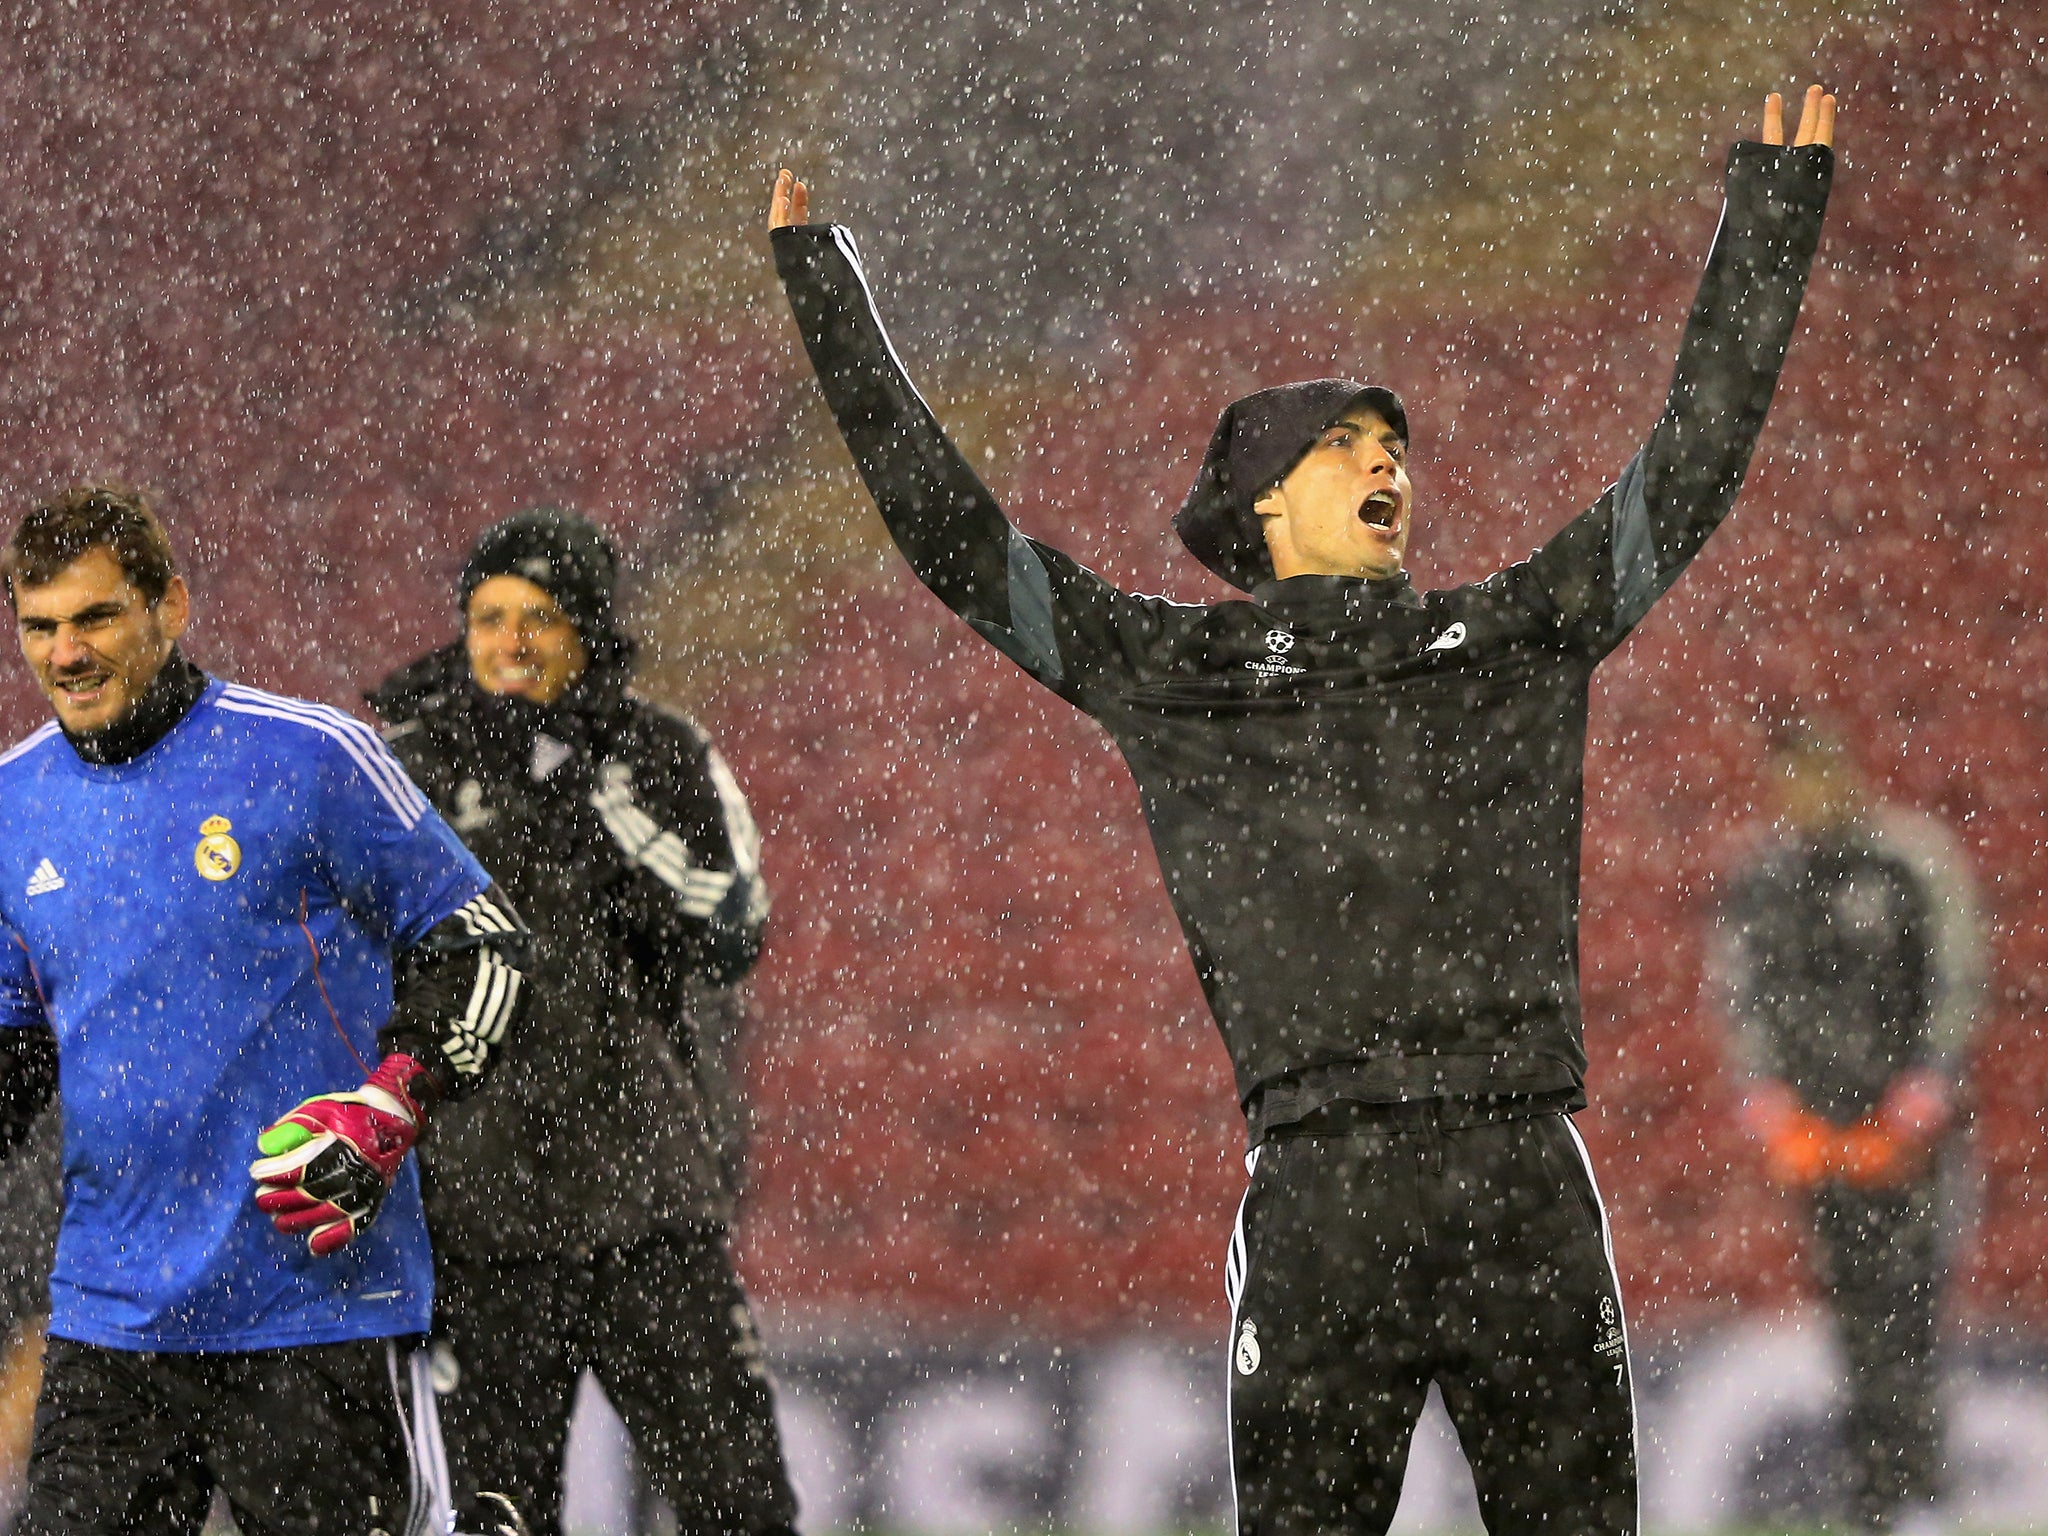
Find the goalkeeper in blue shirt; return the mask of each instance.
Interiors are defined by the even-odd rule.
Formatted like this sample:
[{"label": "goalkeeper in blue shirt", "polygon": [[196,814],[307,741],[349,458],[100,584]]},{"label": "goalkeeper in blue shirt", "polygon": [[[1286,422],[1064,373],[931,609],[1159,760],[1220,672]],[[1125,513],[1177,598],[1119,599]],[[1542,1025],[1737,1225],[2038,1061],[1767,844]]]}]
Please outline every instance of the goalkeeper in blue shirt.
[{"label": "goalkeeper in blue shirt", "polygon": [[428,1329],[433,1273],[411,1149],[435,1106],[478,1083],[521,1008],[524,931],[511,907],[369,728],[338,710],[208,678],[178,651],[191,603],[160,525],[137,495],[82,487],[31,510],[0,557],[24,656],[56,717],[0,757],[0,1153],[63,1079],[64,1209],[50,1284],[50,1342],[35,1420],[24,1530],[43,1536],[188,1528],[218,1488],[245,1534],[446,1530],[445,1476],[433,1463],[428,1405],[392,1342]]}]

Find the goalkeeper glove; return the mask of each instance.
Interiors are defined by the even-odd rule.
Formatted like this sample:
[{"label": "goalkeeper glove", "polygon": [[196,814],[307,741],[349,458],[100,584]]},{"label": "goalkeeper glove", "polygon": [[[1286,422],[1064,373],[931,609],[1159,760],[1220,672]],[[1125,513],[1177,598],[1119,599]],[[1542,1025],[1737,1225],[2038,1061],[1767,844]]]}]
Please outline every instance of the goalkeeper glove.
[{"label": "goalkeeper glove", "polygon": [[1774,1182],[1789,1189],[1813,1188],[1828,1173],[1835,1146],[1835,1129],[1828,1121],[1808,1111],[1788,1085],[1766,1079],[1754,1084],[1740,1111],[1746,1128],[1760,1142],[1767,1172]]},{"label": "goalkeeper glove", "polygon": [[1945,1082],[1931,1071],[1916,1068],[1893,1079],[1873,1113],[1845,1132],[1840,1170],[1848,1182],[1869,1190],[1900,1186],[1923,1172],[1953,1117],[1954,1106]]},{"label": "goalkeeper glove", "polygon": [[1918,1161],[1916,1150],[1874,1119],[1867,1118],[1841,1131],[1832,1168],[1845,1181],[1860,1188],[1872,1190],[1895,1186],[1915,1170]]},{"label": "goalkeeper glove", "polygon": [[414,1058],[395,1052],[355,1091],[326,1094],[305,1100],[261,1133],[257,1146],[265,1156],[251,1165],[249,1174],[257,1183],[256,1203],[282,1234],[307,1233],[310,1252],[321,1257],[342,1247],[373,1221],[406,1155],[418,1139],[433,1081]]}]

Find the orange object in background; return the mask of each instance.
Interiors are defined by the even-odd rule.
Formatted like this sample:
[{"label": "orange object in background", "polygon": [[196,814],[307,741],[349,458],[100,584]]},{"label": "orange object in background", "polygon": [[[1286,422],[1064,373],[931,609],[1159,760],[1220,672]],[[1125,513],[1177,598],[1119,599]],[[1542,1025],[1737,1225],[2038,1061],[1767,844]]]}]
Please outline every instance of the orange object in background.
[{"label": "orange object in background", "polygon": [[1840,1131],[1833,1159],[1835,1170],[1848,1182],[1864,1189],[1875,1189],[1895,1185],[1917,1170],[1922,1160],[1915,1149],[1881,1124],[1867,1119]]},{"label": "orange object in background", "polygon": [[1818,1117],[1803,1114],[1775,1131],[1763,1141],[1766,1166],[1774,1181],[1789,1188],[1806,1189],[1817,1184],[1832,1171],[1835,1159],[1835,1139],[1830,1126]]},{"label": "orange object in background", "polygon": [[1792,1090],[1781,1082],[1761,1081],[1753,1088],[1740,1109],[1744,1127],[1761,1143],[1766,1169],[1773,1182],[1790,1189],[1808,1189],[1819,1183],[1833,1169],[1838,1131],[1831,1123],[1807,1110]]},{"label": "orange object in background", "polygon": [[23,1486],[30,1447],[33,1414],[40,1383],[45,1343],[42,1318],[25,1321],[5,1343],[4,1353],[0,1353],[0,1489],[18,1489]]},{"label": "orange object in background", "polygon": [[1810,1189],[1831,1176],[1863,1189],[1891,1188],[1919,1174],[1951,1117],[1946,1095],[1924,1084],[1915,1076],[1901,1078],[1875,1111],[1852,1125],[1842,1127],[1806,1109],[1787,1085],[1774,1082],[1758,1083],[1745,1100],[1740,1114],[1746,1129],[1760,1141],[1767,1173],[1774,1182],[1789,1189]]}]

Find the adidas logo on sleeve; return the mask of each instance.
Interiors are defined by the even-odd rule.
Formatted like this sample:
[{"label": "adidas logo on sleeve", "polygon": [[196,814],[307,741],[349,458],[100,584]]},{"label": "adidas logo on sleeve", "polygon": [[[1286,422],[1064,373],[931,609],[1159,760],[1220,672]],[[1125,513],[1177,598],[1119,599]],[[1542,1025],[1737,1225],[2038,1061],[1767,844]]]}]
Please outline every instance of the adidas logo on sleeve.
[{"label": "adidas logo on sleeve", "polygon": [[40,861],[27,882],[26,893],[28,897],[40,896],[65,887],[66,882],[48,857]]}]

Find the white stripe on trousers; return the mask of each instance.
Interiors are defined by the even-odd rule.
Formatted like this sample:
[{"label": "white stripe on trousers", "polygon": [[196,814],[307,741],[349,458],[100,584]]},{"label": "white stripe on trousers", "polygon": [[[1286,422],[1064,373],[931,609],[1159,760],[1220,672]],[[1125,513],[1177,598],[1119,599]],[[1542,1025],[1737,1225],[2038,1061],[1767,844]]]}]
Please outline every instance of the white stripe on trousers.
[{"label": "white stripe on trousers", "polygon": [[[403,1536],[452,1536],[454,1528],[452,1482],[440,1428],[429,1351],[423,1347],[411,1351],[407,1363],[407,1382],[402,1385],[397,1341],[386,1340],[387,1370],[407,1455],[409,1479],[407,1513],[401,1529]],[[413,1411],[407,1414],[408,1385]]]},{"label": "white stripe on trousers", "polygon": [[1226,1253],[1225,1288],[1231,1316],[1224,1361],[1226,1377],[1226,1464],[1228,1468],[1231,1499],[1231,1532],[1241,1530],[1235,1462],[1233,1417],[1231,1403],[1235,1385],[1234,1359],[1239,1325],[1238,1315],[1249,1273],[1249,1257],[1244,1232],[1244,1217],[1252,1180],[1263,1149],[1262,1145],[1251,1148],[1246,1157],[1247,1188],[1240,1202]]},{"label": "white stripe on trousers", "polygon": [[1631,1414],[1632,1458],[1635,1462],[1636,1506],[1634,1528],[1639,1532],[1642,1527],[1641,1496],[1641,1436],[1635,1396],[1632,1354],[1628,1340],[1628,1328],[1617,1267],[1615,1262],[1611,1229],[1588,1148],[1570,1115],[1562,1115],[1564,1125],[1581,1158],[1599,1217],[1601,1240],[1615,1299],[1618,1327],[1622,1336]]}]

